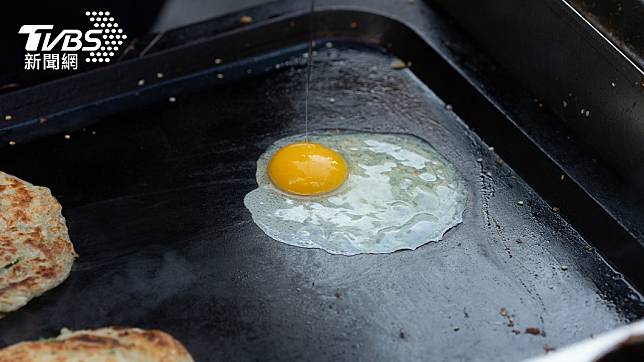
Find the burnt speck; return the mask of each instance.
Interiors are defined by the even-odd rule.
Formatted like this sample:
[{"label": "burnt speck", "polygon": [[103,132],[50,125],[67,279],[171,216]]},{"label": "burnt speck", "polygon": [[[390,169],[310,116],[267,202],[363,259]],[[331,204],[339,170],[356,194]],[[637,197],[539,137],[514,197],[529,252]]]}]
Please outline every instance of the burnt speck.
[{"label": "burnt speck", "polygon": [[522,244],[523,242],[523,240],[521,239],[517,239],[514,241],[518,244]]},{"label": "burnt speck", "polygon": [[537,335],[541,335],[541,329],[537,327],[529,327],[525,329],[525,333],[528,334]]},{"label": "burnt speck", "polygon": [[399,335],[398,335],[400,339],[406,339],[407,336],[405,331],[402,329],[399,330]]},{"label": "burnt speck", "polygon": [[334,294],[337,299],[342,299],[342,294],[339,292],[337,292]]},{"label": "burnt speck", "polygon": [[557,349],[553,347],[550,347],[547,343],[545,344],[544,344],[543,348],[545,353],[550,353],[548,352],[554,351]]},{"label": "burnt speck", "polygon": [[516,329],[512,329],[511,332],[516,335],[520,334],[521,333],[520,331]]}]

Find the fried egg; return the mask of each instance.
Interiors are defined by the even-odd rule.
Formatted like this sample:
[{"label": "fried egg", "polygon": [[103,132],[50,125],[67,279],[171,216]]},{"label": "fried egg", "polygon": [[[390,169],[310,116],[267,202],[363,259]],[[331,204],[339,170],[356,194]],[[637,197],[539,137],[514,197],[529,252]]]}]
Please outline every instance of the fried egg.
[{"label": "fried egg", "polygon": [[287,137],[275,142],[257,161],[257,188],[246,195],[244,202],[256,224],[271,238],[290,245],[308,248],[319,248],[333,254],[353,255],[363,253],[388,253],[403,249],[413,250],[426,243],[440,240],[449,229],[461,223],[467,197],[464,181],[453,167],[426,142],[414,136],[399,134],[336,132],[309,135],[309,142],[303,142],[303,135]]}]

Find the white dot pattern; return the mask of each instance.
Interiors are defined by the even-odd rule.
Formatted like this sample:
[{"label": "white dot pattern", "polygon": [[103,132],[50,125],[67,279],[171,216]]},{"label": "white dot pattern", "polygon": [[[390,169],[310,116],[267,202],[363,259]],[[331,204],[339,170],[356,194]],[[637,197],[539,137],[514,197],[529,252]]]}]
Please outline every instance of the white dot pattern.
[{"label": "white dot pattern", "polygon": [[86,11],[85,14],[93,24],[93,28],[102,32],[102,39],[100,47],[97,51],[90,52],[88,57],[84,58],[87,63],[105,62],[106,63],[110,62],[112,58],[123,44],[123,40],[127,38],[122,29],[119,28],[119,25],[109,11]]}]

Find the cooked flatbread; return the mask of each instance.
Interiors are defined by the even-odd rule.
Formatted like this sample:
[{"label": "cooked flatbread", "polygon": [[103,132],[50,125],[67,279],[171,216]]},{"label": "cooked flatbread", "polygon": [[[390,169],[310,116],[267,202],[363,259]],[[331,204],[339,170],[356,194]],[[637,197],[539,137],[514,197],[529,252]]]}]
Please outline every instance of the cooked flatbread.
[{"label": "cooked flatbread", "polygon": [[0,350],[0,362],[79,362],[83,361],[104,362],[192,362],[192,358],[183,345],[168,334],[157,330],[143,330],[135,328],[108,327],[94,330],[85,330],[73,332],[63,329],[58,337],[51,339],[29,342],[23,342]]},{"label": "cooked flatbread", "polygon": [[65,220],[61,213],[62,207],[47,188],[36,186],[0,171],[0,317],[23,306],[32,299],[57,286],[68,277],[76,254],[69,238]]}]

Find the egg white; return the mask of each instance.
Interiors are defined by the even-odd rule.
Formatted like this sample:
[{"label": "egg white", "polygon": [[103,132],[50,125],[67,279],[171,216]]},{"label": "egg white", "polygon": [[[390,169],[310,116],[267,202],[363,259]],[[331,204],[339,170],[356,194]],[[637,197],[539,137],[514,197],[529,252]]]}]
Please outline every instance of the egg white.
[{"label": "egg white", "polygon": [[414,136],[398,134],[364,133],[334,133],[310,134],[310,141],[320,143],[339,152],[347,162],[350,176],[341,188],[330,194],[314,197],[299,197],[284,193],[273,186],[267,174],[267,166],[273,154],[285,145],[304,140],[302,135],[288,137],[275,142],[257,161],[257,188],[246,195],[244,203],[252,215],[254,222],[271,238],[290,245],[308,248],[319,248],[333,254],[353,255],[363,253],[388,253],[403,249],[414,249],[428,242],[440,240],[446,231],[462,222],[462,217],[467,197],[464,182],[452,166],[427,143]]}]

